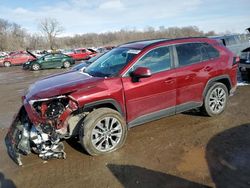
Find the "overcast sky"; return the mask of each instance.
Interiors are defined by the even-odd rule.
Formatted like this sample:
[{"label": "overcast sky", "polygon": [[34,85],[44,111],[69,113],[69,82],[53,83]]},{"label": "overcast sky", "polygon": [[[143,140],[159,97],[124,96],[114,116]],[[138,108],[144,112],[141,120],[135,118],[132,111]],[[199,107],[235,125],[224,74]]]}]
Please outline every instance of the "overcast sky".
[{"label": "overcast sky", "polygon": [[204,31],[208,31],[213,30],[217,32],[226,32],[226,31],[243,33],[247,27],[250,27],[250,0],[187,0],[183,1],[173,0],[95,0],[44,0],[40,1],[36,0],[0,0],[0,18],[6,19],[11,22],[15,22],[23,27],[30,33],[38,32],[38,23],[42,18],[49,17],[57,19],[64,28],[64,35],[71,35],[92,32],[101,33],[99,32],[114,31],[124,29],[136,29],[140,30],[150,26],[157,28],[160,26],[170,27],[197,26]]}]

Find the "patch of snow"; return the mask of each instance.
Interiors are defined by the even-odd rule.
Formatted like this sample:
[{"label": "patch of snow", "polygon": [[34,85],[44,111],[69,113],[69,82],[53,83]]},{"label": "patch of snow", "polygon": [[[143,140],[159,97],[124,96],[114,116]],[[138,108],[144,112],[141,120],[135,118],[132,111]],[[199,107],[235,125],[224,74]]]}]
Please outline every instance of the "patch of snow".
[{"label": "patch of snow", "polygon": [[250,83],[248,82],[239,82],[238,81],[237,86],[243,86],[250,85]]}]

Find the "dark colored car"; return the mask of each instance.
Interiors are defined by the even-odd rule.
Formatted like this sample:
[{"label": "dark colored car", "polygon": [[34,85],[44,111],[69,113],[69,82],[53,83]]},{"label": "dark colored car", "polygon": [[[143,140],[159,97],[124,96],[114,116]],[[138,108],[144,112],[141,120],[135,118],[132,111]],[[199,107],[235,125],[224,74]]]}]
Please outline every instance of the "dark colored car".
[{"label": "dark colored car", "polygon": [[11,55],[8,56],[4,58],[3,62],[2,60],[3,66],[8,67],[12,66],[13,65],[21,65],[25,63],[26,62],[36,59],[36,56],[30,54],[25,52],[12,52]]},{"label": "dark colored car", "polygon": [[241,73],[242,79],[245,80],[250,81],[250,48],[246,48],[248,49],[243,50],[240,57],[239,69]]},{"label": "dark colored car", "polygon": [[71,70],[77,71],[75,70],[77,70],[81,71],[92,63],[101,56],[104,54],[102,53],[97,53],[99,54],[93,57],[88,60],[83,61],[77,65],[75,65],[74,68],[73,66]]},{"label": "dark colored car", "polygon": [[96,155],[105,154],[116,150],[124,145],[128,128],[161,118],[197,108],[203,113],[209,116],[215,116],[220,114],[225,110],[229,95],[236,91],[237,79],[236,75],[238,63],[233,53],[216,41],[208,38],[184,38],[180,39],[163,39],[132,42],[120,46],[108,52],[89,65],[83,72],[77,71],[72,71],[48,77],[35,82],[28,90],[26,95],[22,97],[23,103],[10,128],[5,140],[9,155],[21,166],[21,154],[28,154],[34,151],[43,159],[58,158],[65,158],[62,139],[78,136],[81,144],[90,155]]},{"label": "dark colored car", "polygon": [[24,63],[23,66],[24,69],[29,69],[35,71],[42,69],[57,68],[68,68],[75,63],[75,60],[74,60],[70,57],[64,54],[60,53],[51,53],[42,56],[34,60]]},{"label": "dark colored car", "polygon": [[108,51],[113,50],[111,49],[115,48],[115,46],[107,46],[103,47],[99,47],[96,51],[100,53],[106,53]]}]

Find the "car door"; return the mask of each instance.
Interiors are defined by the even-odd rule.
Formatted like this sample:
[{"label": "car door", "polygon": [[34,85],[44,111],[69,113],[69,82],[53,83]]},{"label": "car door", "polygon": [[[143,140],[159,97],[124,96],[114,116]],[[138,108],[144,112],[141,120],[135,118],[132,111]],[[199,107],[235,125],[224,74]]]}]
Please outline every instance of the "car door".
[{"label": "car door", "polygon": [[11,63],[11,64],[15,65],[19,63],[19,54],[14,54],[16,55],[12,55],[10,59]]},{"label": "car door", "polygon": [[75,51],[76,55],[75,53],[75,59],[79,60],[84,59],[86,59],[87,55],[88,55],[86,51],[86,49],[79,49]]},{"label": "car door", "polygon": [[52,68],[53,66],[53,61],[52,63],[53,55],[55,54],[48,54],[43,57],[43,62],[41,63],[41,67],[44,68]]},{"label": "car door", "polygon": [[[169,115],[173,114],[175,110],[176,98],[176,79],[175,70],[171,68],[173,67],[172,48],[167,46],[159,47],[149,51],[135,63],[125,76],[122,79],[124,90],[126,103],[127,113],[127,119],[131,126],[145,122],[149,120],[158,118],[164,114]],[[138,82],[134,82],[130,75],[130,73],[138,67],[146,67],[150,69],[152,74],[151,77],[145,78],[140,79]]]},{"label": "car door", "polygon": [[202,103],[203,98],[202,96],[205,85],[207,81],[212,75],[216,74],[217,69],[213,60],[210,60],[207,53],[205,49],[205,43],[185,43],[183,44],[179,44],[175,46],[176,51],[175,51],[177,59],[178,59],[178,63],[176,71],[177,91],[176,96],[177,100],[176,101],[177,106],[176,107],[176,111],[177,113],[193,108],[200,106]]},{"label": "car door", "polygon": [[62,67],[62,61],[61,63],[62,58],[62,54],[54,54],[52,58],[52,62],[51,67],[55,68],[58,67]]}]

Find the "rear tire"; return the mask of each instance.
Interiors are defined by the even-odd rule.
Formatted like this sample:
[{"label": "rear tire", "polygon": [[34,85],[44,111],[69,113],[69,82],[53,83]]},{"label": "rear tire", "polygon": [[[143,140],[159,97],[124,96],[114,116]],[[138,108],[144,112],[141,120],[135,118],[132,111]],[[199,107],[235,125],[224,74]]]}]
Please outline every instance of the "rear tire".
[{"label": "rear tire", "polygon": [[83,147],[90,155],[94,156],[109,153],[114,151],[122,147],[125,142],[127,134],[127,126],[123,118],[120,113],[112,109],[108,108],[101,108],[94,110],[89,114],[88,114],[84,120],[81,128],[79,133],[80,141]]},{"label": "rear tire", "polygon": [[71,62],[65,61],[63,64],[64,69],[65,68],[69,68],[71,64],[69,63]]},{"label": "rear tire", "polygon": [[11,62],[7,61],[5,62],[4,63],[5,68],[6,67],[10,67],[11,66]]},{"label": "rear tire", "polygon": [[36,63],[35,63],[31,66],[31,70],[36,71],[40,70],[40,65]]},{"label": "rear tire", "polygon": [[227,105],[228,97],[228,90],[226,86],[224,84],[216,82],[209,88],[205,96],[203,105],[201,109],[204,115],[210,116],[210,117],[218,115],[222,113],[225,109]]}]

